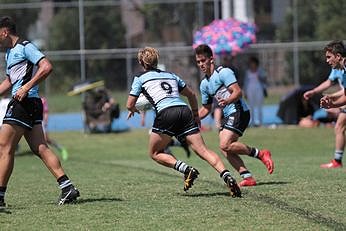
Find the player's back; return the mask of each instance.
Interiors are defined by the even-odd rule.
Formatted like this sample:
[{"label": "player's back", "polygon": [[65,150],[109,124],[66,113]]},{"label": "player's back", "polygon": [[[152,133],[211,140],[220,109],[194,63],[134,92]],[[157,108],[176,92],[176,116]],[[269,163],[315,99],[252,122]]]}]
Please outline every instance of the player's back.
[{"label": "player's back", "polygon": [[142,92],[152,104],[157,112],[165,108],[173,106],[186,105],[186,104],[180,97],[179,92],[186,86],[185,82],[181,80],[178,76],[172,73],[159,70],[152,70],[142,74],[137,78],[140,83]]}]

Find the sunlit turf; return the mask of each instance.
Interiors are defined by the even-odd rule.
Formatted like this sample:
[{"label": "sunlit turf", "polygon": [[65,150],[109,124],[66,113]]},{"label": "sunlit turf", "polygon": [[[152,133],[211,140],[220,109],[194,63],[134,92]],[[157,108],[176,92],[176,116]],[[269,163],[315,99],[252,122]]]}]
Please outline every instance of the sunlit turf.
[{"label": "sunlit turf", "polygon": [[[60,193],[56,182],[39,159],[31,154],[26,145],[21,141],[20,154],[16,156],[15,167],[8,189],[6,201],[9,205],[8,209],[0,213],[0,230],[179,230],[346,230],[346,208],[345,204],[346,192],[346,169],[327,170],[318,168],[320,164],[329,161],[333,156],[334,142],[333,129],[327,128],[304,129],[293,127],[280,127],[276,129],[260,128],[250,128],[241,140],[249,145],[271,149],[275,163],[275,172],[270,176],[261,162],[249,157],[244,157],[244,161],[258,182],[258,186],[242,189],[243,197],[234,199],[228,196],[228,192],[216,172],[194,154],[188,159],[181,148],[171,148],[176,156],[197,168],[202,173],[191,190],[184,194],[182,176],[176,171],[160,166],[150,159],[147,153],[148,133],[146,129],[103,135],[88,135],[78,132],[52,133],[51,136],[66,147],[70,154],[69,160],[62,162],[68,175],[81,192],[81,196],[77,204],[57,206],[57,199]],[[218,144],[216,131],[202,133],[210,148],[217,151]],[[226,165],[232,172],[239,182],[240,178],[225,160]]]}]

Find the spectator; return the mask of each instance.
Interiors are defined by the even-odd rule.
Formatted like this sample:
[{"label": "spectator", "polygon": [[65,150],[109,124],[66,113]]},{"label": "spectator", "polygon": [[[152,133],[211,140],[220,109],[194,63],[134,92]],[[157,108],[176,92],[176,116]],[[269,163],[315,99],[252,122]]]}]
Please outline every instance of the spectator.
[{"label": "spectator", "polygon": [[83,103],[83,108],[85,115],[85,125],[86,131],[93,133],[107,133],[111,132],[112,125],[113,119],[118,118],[120,113],[119,105],[111,95],[109,91],[103,87],[101,88],[97,88],[86,92],[85,99]]},{"label": "spectator", "polygon": [[259,60],[255,57],[250,57],[248,64],[248,68],[245,73],[244,82],[244,87],[245,95],[247,99],[252,116],[251,115],[251,120],[250,124],[254,126],[261,126],[263,123],[263,113],[262,109],[265,95],[267,97],[266,82],[266,74],[264,70],[259,66]]}]

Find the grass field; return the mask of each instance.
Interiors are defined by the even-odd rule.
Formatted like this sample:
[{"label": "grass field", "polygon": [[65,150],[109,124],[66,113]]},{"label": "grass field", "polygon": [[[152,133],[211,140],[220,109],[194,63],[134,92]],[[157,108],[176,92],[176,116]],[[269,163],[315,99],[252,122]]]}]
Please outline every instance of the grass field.
[{"label": "grass field", "polygon": [[[271,175],[267,174],[265,167],[256,159],[244,157],[246,163],[258,181],[258,186],[242,189],[243,198],[231,198],[216,172],[194,154],[189,160],[185,156],[182,149],[172,148],[177,157],[186,161],[199,169],[201,176],[187,194],[183,192],[183,184],[181,175],[175,171],[158,165],[151,160],[146,153],[148,136],[146,130],[138,130],[125,133],[102,135],[86,135],[78,132],[54,133],[50,135],[67,147],[71,158],[63,163],[65,170],[81,192],[81,197],[77,204],[57,206],[57,198],[60,192],[54,179],[37,158],[32,156],[25,145],[21,145],[21,154],[16,157],[14,171],[8,189],[6,201],[10,205],[9,209],[0,213],[0,230],[178,230],[346,230],[346,189],[345,185],[346,175],[345,169],[326,170],[320,169],[319,165],[331,159],[333,150],[333,130],[328,128],[304,129],[292,127],[280,127],[276,129],[258,128],[250,128],[241,140],[252,145],[271,149],[276,166],[275,172]],[[212,149],[217,150],[217,139],[215,131],[202,133],[207,143]],[[235,174],[237,181],[240,175]]]}]

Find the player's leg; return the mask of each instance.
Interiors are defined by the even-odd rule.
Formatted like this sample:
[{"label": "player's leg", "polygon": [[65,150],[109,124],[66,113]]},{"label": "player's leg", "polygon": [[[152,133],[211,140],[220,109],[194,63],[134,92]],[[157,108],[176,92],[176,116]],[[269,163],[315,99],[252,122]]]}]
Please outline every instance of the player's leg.
[{"label": "player's leg", "polygon": [[186,136],[186,139],[190,146],[200,157],[206,161],[216,170],[220,173],[221,172],[226,169],[220,158],[216,153],[212,151],[207,148],[202,137],[200,133],[195,133],[190,135]]},{"label": "player's leg", "polygon": [[68,158],[68,153],[66,149],[67,148],[65,148],[56,141],[50,138],[49,134],[48,134],[47,130],[44,129],[44,136],[47,144],[52,147],[56,149],[61,155],[62,158],[65,162]]},{"label": "player's leg", "polygon": [[345,145],[345,139],[346,119],[346,112],[341,111],[337,118],[337,120],[334,128],[335,138],[335,146],[334,159],[330,161],[330,162],[326,164],[323,164],[319,167],[324,168],[338,168],[342,167],[342,161]]},{"label": "player's leg", "polygon": [[[51,139],[48,132],[48,120],[47,118],[42,121],[42,127],[44,135],[44,138],[46,142],[49,146],[54,147],[61,155],[63,160],[67,160],[68,158],[68,153],[66,149],[55,141],[56,140]],[[47,117],[49,115],[46,113],[44,113],[43,117]],[[40,121],[40,118],[39,119]]]},{"label": "player's leg", "polygon": [[222,118],[223,114],[222,109],[219,107],[215,107],[214,112],[214,117],[215,127],[218,129],[220,129],[221,125]]},{"label": "player's leg", "polygon": [[158,163],[162,165],[167,167],[172,168],[184,174],[184,191],[186,191],[192,187],[194,180],[198,177],[199,173],[197,169],[196,169],[184,162],[176,159],[173,155],[169,153],[165,153],[164,150],[171,141],[172,137],[165,134],[160,133],[154,130],[150,133],[149,148],[149,153],[151,158]]},{"label": "player's leg", "polygon": [[229,162],[233,167],[239,173],[243,180],[238,184],[243,187],[246,186],[254,186],[257,184],[250,171],[246,167],[244,162],[239,155],[251,155],[251,152],[256,152],[256,149],[252,148],[252,149],[243,143],[237,142],[239,135],[228,129],[224,129],[220,131],[219,136],[220,144],[220,148],[222,152]]},{"label": "player's leg", "polygon": [[250,111],[244,111],[240,110],[233,113],[227,118],[223,122],[219,135],[220,144],[220,148],[233,167],[237,170],[244,180],[239,184],[242,186],[252,186],[256,185],[256,183],[252,176],[250,172],[245,166],[239,155],[247,155],[256,158],[260,159],[267,169],[270,174],[273,172],[274,166],[273,162],[271,158],[271,153],[267,150],[260,150],[256,148],[250,147],[238,141],[239,137],[242,136],[248,125],[250,117]]},{"label": "player's leg", "polygon": [[162,152],[171,141],[171,137],[167,135],[161,133],[161,134],[155,132],[151,132],[149,140],[149,153],[151,158],[158,163],[164,166],[168,167],[173,168],[176,162],[176,158],[172,155],[167,153]]},{"label": "player's leg", "polygon": [[232,197],[240,197],[241,193],[239,188],[235,180],[231,175],[231,174],[228,169],[226,169],[221,159],[216,153],[209,149],[207,147],[200,133],[198,132],[196,133],[190,134],[186,136],[186,140],[191,147],[194,151],[198,155],[204,160],[206,161],[217,171],[228,187],[230,191]]},{"label": "player's leg", "polygon": [[1,128],[0,137],[0,207],[5,207],[5,203],[4,200],[8,182],[12,172],[14,164],[14,154],[18,143],[24,132],[24,128],[16,125],[7,124],[3,124]]},{"label": "player's leg", "polygon": [[32,151],[38,156],[39,156],[46,166],[56,179],[62,192],[59,201],[59,205],[73,202],[79,197],[79,192],[74,186],[70,180],[65,173],[58,158],[52,151],[48,146],[45,140],[43,130],[41,124],[37,124],[33,126],[32,130],[25,131],[24,135],[27,142]]},{"label": "player's leg", "polygon": [[174,147],[174,146],[178,147],[182,147],[184,150],[188,158],[191,156],[191,152],[190,152],[188,144],[185,142],[181,142],[174,138],[173,137],[171,141],[165,148],[165,152],[167,153],[171,153],[171,151],[169,147]]}]

